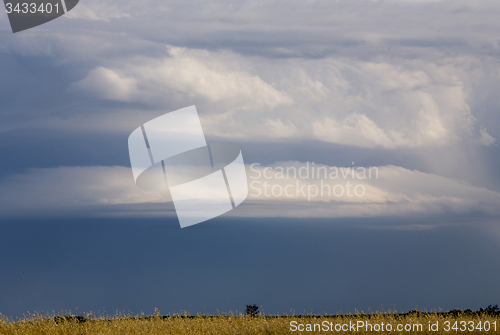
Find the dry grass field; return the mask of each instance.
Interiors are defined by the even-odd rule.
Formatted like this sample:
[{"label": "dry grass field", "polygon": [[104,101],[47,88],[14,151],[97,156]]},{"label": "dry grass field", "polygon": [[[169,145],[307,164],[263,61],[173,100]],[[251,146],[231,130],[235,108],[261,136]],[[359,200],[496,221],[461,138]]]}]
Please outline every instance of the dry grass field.
[{"label": "dry grass field", "polygon": [[89,314],[82,316],[29,315],[17,321],[0,316],[0,335],[27,335],[120,334],[169,334],[173,335],[182,334],[331,334],[477,334],[494,334],[500,332],[500,314],[490,312],[462,312],[458,311],[442,313],[413,312],[402,314],[392,312],[330,316],[307,315],[277,316],[262,316],[250,317],[239,314],[208,316],[199,315],[195,316],[185,315],[161,316],[157,311],[155,316],[136,316],[121,314],[106,317]]}]

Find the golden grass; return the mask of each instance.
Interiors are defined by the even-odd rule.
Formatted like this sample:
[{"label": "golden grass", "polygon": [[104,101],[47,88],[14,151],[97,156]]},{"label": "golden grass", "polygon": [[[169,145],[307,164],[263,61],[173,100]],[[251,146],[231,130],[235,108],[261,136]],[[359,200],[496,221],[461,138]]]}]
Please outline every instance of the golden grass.
[{"label": "golden grass", "polygon": [[[89,313],[83,317],[46,315],[35,314],[26,316],[22,319],[14,320],[0,316],[0,335],[38,335],[45,334],[49,335],[100,334],[188,334],[325,334],[329,333],[356,334],[458,334],[492,334],[500,331],[500,318],[499,314],[475,313],[409,313],[402,315],[393,312],[331,316],[303,316],[247,317],[240,314],[232,314],[213,316],[191,316],[187,315],[160,316],[157,311],[155,316],[147,317],[143,315],[136,316],[119,314],[110,317],[98,316]],[[346,331],[335,331],[335,326],[347,328],[349,324],[357,324],[357,322],[371,323],[373,331],[366,331],[365,327],[352,332],[352,328]],[[404,326],[411,325],[412,330],[399,332],[396,327],[400,324]],[[306,329],[308,323],[313,331],[298,331],[299,323]],[[429,324],[438,324],[438,331],[429,331]],[[393,327],[392,331],[386,330],[388,323]],[[484,325],[490,325],[490,330],[485,332]],[[445,330],[447,320],[449,323],[449,332]],[[296,326],[297,331],[292,331],[291,323]],[[384,328],[376,332],[377,326],[381,327],[382,323]],[[461,331],[465,322],[467,330]],[[422,325],[422,330],[418,329],[417,323]],[[457,331],[452,328],[456,321]],[[326,331],[326,323],[330,328]],[[482,329],[476,329],[480,324]],[[314,331],[315,324],[319,324]],[[469,329],[474,325],[474,330]],[[495,332],[494,325],[498,328]]]}]

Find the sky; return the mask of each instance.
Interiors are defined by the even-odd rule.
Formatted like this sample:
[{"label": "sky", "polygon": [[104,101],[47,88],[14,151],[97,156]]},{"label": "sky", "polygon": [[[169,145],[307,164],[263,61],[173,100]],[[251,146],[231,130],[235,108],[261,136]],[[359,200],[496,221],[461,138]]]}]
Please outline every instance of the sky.
[{"label": "sky", "polygon": [[[28,311],[124,311],[152,313],[156,306],[163,313],[244,310],[246,304],[257,304],[268,313],[310,312],[329,313],[392,309],[476,309],[500,302],[500,289],[494,283],[499,274],[500,219],[500,116],[500,30],[498,1],[405,0],[305,1],[176,1],[82,0],[70,13],[45,24],[13,35],[6,13],[0,10],[0,241],[0,314],[17,317]],[[224,215],[192,227],[180,229],[170,192],[138,189],[131,172],[127,141],[131,132],[154,117],[195,104],[207,141],[238,144],[246,165],[249,195],[244,203]],[[317,173],[303,178],[279,172],[302,170]],[[321,194],[323,182],[330,186],[331,194]],[[318,176],[319,168],[329,175]]]}]

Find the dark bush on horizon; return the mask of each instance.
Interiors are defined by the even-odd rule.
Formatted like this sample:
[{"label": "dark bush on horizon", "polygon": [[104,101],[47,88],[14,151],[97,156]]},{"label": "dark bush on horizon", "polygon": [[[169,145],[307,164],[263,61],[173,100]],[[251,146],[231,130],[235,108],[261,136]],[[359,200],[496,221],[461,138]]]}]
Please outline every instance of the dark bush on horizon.
[{"label": "dark bush on horizon", "polygon": [[259,307],[255,304],[251,305],[246,305],[246,310],[245,314],[248,316],[252,317],[256,317],[257,316]]}]

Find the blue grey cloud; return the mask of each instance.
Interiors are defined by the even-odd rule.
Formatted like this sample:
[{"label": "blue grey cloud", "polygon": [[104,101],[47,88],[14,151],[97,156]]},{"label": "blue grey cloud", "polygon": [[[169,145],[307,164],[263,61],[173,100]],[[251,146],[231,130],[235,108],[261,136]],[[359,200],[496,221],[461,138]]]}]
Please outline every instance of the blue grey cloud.
[{"label": "blue grey cloud", "polygon": [[[495,1],[472,3],[461,1],[337,1],[243,3],[213,2],[151,2],[112,1],[105,4],[90,0],[81,3],[66,16],[24,33],[0,35],[0,61],[1,81],[2,151],[8,159],[0,167],[4,179],[12,183],[14,173],[30,175],[27,169],[52,169],[90,166],[128,166],[125,150],[126,137],[137,125],[171,110],[194,104],[198,106],[208,140],[236,141],[249,148],[253,161],[271,165],[277,161],[306,161],[308,154],[321,164],[342,165],[330,158],[334,152],[343,152],[334,159],[363,161],[376,166],[392,165],[444,178],[462,180],[478,188],[487,187],[493,192],[499,189],[499,176],[494,167],[497,162],[491,158],[500,137],[498,111],[500,104],[496,92],[500,87],[496,14],[500,9]],[[69,184],[55,183],[54,193],[66,194]],[[1,15],[0,24],[6,25],[6,17]],[[29,192],[24,184],[17,188]],[[265,148],[279,148],[277,153]],[[413,190],[408,183],[406,193]]]}]

